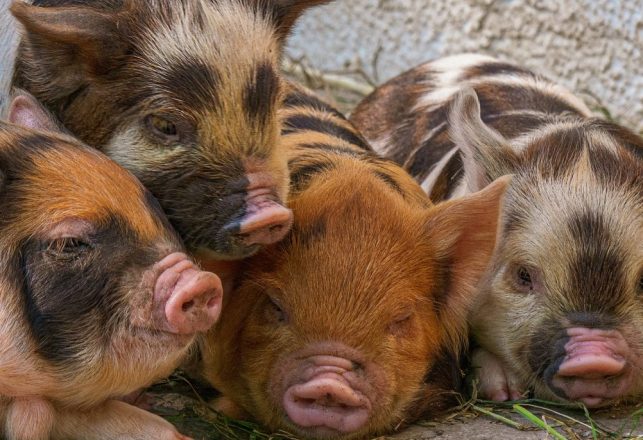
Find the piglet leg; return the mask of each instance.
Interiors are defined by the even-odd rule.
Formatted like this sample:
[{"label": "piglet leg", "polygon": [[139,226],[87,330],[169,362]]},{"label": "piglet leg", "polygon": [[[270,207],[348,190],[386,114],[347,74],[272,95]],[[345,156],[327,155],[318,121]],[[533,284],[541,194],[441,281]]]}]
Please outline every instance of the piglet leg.
[{"label": "piglet leg", "polygon": [[71,411],[58,411],[53,433],[52,439],[69,440],[69,439],[88,440],[190,440],[190,438],[179,433],[174,426],[160,417],[121,401],[111,400],[87,412]]},{"label": "piglet leg", "polygon": [[524,387],[519,379],[507,368],[497,356],[481,348],[478,348],[473,351],[472,358],[472,366],[474,378],[478,383],[478,393],[481,398],[496,401],[518,400],[524,397]]}]

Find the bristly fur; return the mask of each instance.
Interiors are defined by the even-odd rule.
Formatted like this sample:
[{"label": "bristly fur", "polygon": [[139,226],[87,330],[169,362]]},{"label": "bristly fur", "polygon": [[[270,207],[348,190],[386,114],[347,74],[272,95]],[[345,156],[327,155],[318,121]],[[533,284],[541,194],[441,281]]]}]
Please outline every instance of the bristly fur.
[{"label": "bristly fur", "polygon": [[[640,399],[643,392],[643,308],[641,301],[643,266],[643,138],[617,124],[593,117],[588,108],[566,89],[524,68],[483,56],[463,55],[437,60],[415,68],[379,88],[359,106],[352,119],[377,149],[405,166],[435,200],[454,199],[485,186],[502,175],[514,174],[506,197],[498,245],[488,274],[481,286],[481,298],[471,319],[480,347],[499,359],[507,379],[500,380],[502,393],[520,392],[531,386],[540,398],[565,399],[550,383],[562,359],[566,330],[576,325],[609,329],[621,333],[627,342],[627,369],[622,375],[632,377],[628,391],[601,404]],[[530,271],[534,291],[520,292],[518,271]],[[587,317],[580,325],[575,317]]]},{"label": "bristly fur", "polygon": [[[243,272],[218,325],[201,344],[204,376],[226,396],[217,405],[232,415],[250,414],[272,429],[286,428],[307,438],[340,437],[297,426],[289,420],[282,405],[283,387],[279,374],[294,369],[302,352],[325,343],[343,345],[363,368],[373,387],[373,413],[367,424],[355,432],[341,434],[342,438],[359,438],[385,432],[421,416],[434,415],[456,403],[454,392],[462,382],[457,362],[466,342],[466,314],[472,299],[471,292],[485,266],[494,244],[500,203],[506,181],[465,200],[434,207],[413,179],[393,162],[376,156],[361,135],[340,113],[303,88],[288,87],[280,114],[283,124],[283,142],[291,175],[291,204],[295,217],[293,228],[284,241],[269,247],[245,263]],[[280,324],[271,299],[279,303],[287,317]],[[349,356],[331,351],[317,354]]]},{"label": "bristly fur", "polygon": [[[135,308],[137,302],[149,306],[154,287],[150,275],[156,262],[169,253],[183,250],[178,235],[173,231],[157,203],[132,175],[102,154],[61,133],[31,130],[0,121],[0,309],[2,352],[0,356],[0,415],[3,438],[71,439],[76,438],[113,438],[123,432],[138,438],[167,438],[168,433],[175,437],[176,429],[159,417],[113,399],[125,396],[170,374],[189,350],[193,337],[169,337],[154,329],[133,326],[132,316],[146,313],[145,306]],[[55,129],[54,121],[39,121],[44,126]],[[48,117],[41,108],[35,117]],[[9,114],[14,115],[16,101],[15,97]]]},{"label": "bristly fur", "polygon": [[[31,92],[79,138],[104,152],[136,175],[159,200],[168,216],[191,250],[204,249],[221,258],[241,258],[252,252],[225,228],[239,221],[246,213],[245,197],[249,170],[266,173],[271,179],[275,200],[286,203],[288,180],[286,162],[278,148],[279,122],[276,113],[281,101],[283,88],[279,62],[283,43],[296,18],[308,8],[326,1],[210,0],[113,0],[104,2],[69,0],[38,0],[33,7],[16,1],[11,10],[26,29],[20,48],[14,84]],[[164,136],[150,122],[150,116],[171,123],[170,135]]]}]

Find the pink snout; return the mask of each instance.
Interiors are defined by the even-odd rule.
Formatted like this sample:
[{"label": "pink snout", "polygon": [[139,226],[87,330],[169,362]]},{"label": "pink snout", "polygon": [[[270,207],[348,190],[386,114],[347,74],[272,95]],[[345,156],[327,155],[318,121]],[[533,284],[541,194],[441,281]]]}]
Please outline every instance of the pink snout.
[{"label": "pink snout", "polygon": [[364,426],[370,418],[372,408],[371,403],[367,397],[353,386],[352,381],[346,375],[352,370],[352,362],[342,358],[336,358],[332,356],[318,356],[311,360],[316,366],[307,372],[309,379],[304,382],[289,387],[286,391],[283,398],[284,409],[292,422],[304,428],[324,428],[343,433],[355,432]]},{"label": "pink snout", "polygon": [[239,227],[239,234],[242,238],[245,246],[260,245],[266,245],[278,242],[283,239],[290,229],[293,221],[293,216],[292,211],[274,200],[274,197],[269,190],[263,189],[259,189],[249,192],[246,207],[246,214],[241,221]]},{"label": "pink snout", "polygon": [[154,317],[155,326],[160,330],[176,334],[187,335],[208,330],[217,320],[221,311],[223,291],[220,278],[212,273],[200,270],[184,253],[172,253],[156,265],[160,268],[160,274],[156,281],[154,289]]},{"label": "pink snout", "polygon": [[628,344],[620,332],[596,329],[578,328],[571,328],[567,332],[570,338],[565,347],[566,355],[557,372],[552,379],[552,384],[563,392],[569,400],[583,402],[589,407],[601,406],[604,402],[626,395],[632,380],[631,373],[628,367],[627,358],[629,350]]}]

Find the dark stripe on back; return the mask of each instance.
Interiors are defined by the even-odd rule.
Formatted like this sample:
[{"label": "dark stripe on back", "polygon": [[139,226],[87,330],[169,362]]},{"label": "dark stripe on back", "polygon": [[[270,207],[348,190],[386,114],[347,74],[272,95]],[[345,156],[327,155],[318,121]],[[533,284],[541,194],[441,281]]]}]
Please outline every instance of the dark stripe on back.
[{"label": "dark stripe on back", "polygon": [[574,113],[581,116],[577,109],[563,99],[540,91],[531,87],[491,83],[484,83],[474,87],[480,102],[481,110],[481,114],[485,115],[498,114],[509,111],[524,110],[529,110],[547,113],[561,114],[564,113]]},{"label": "dark stripe on back", "polygon": [[464,169],[462,157],[460,151],[457,151],[444,166],[440,174],[434,184],[429,195],[431,200],[435,203],[448,199],[453,193],[459,184],[464,175]]},{"label": "dark stripe on back", "polygon": [[370,147],[362,137],[354,132],[331,121],[325,120],[315,116],[303,115],[295,115],[287,118],[284,122],[284,129],[282,129],[282,135],[286,135],[304,131],[312,131],[330,135],[366,150],[371,151]]},{"label": "dark stripe on back", "polygon": [[509,75],[513,74],[513,75],[517,74],[521,76],[528,76],[534,78],[538,78],[539,76],[530,70],[507,63],[503,62],[486,62],[466,69],[460,77],[460,80],[468,80],[483,76]]},{"label": "dark stripe on back", "polygon": [[315,150],[322,151],[326,153],[334,154],[353,157],[360,158],[364,158],[368,157],[364,151],[360,150],[320,143],[310,143],[306,144],[298,144],[296,148]]},{"label": "dark stripe on back", "polygon": [[334,169],[335,167],[334,163],[326,161],[318,161],[304,165],[297,165],[297,159],[289,163],[291,187],[291,191],[298,192],[304,189],[309,183],[312,178],[318,174]]},{"label": "dark stripe on back", "polygon": [[284,108],[305,107],[314,109],[314,110],[332,114],[340,119],[344,119],[344,115],[326,103],[313,96],[299,92],[295,92],[288,94],[283,103]]},{"label": "dark stripe on back", "polygon": [[380,170],[375,170],[374,173],[377,177],[385,183],[392,189],[401,195],[405,197],[405,193],[393,177]]}]

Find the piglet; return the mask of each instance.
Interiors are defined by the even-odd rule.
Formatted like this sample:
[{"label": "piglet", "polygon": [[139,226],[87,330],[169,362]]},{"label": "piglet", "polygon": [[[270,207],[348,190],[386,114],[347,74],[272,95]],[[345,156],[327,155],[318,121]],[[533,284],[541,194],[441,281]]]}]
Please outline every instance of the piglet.
[{"label": "piglet", "polygon": [[157,416],[117,400],[171,373],[187,353],[197,333],[207,330],[219,317],[222,299],[221,282],[215,274],[201,271],[186,255],[180,241],[155,201],[134,177],[101,154],[64,135],[32,97],[19,91],[9,108],[8,122],[0,122],[0,327],[0,427],[4,438],[12,440],[57,439],[186,439],[170,424]]},{"label": "piglet", "polygon": [[432,416],[453,404],[460,380],[458,357],[466,339],[466,317],[473,288],[486,265],[494,245],[497,220],[506,179],[462,200],[433,206],[421,189],[400,167],[373,154],[356,130],[336,111],[304,90],[290,90],[282,113],[292,181],[294,227],[283,242],[269,247],[247,262],[233,292],[226,297],[222,319],[201,343],[204,377],[225,395],[215,405],[229,415],[255,418],[271,429],[285,429],[307,438],[361,438],[389,431],[420,416]]},{"label": "piglet", "polygon": [[380,151],[405,166],[435,199],[455,199],[485,187],[502,175],[514,175],[505,199],[497,246],[470,320],[477,346],[473,356],[474,373],[482,397],[501,401],[520,398],[530,392],[540,398],[597,407],[641,401],[643,393],[643,138],[617,123],[594,117],[583,101],[561,85],[518,65],[474,53],[438,59],[416,67],[380,87],[358,107],[352,118]]}]

